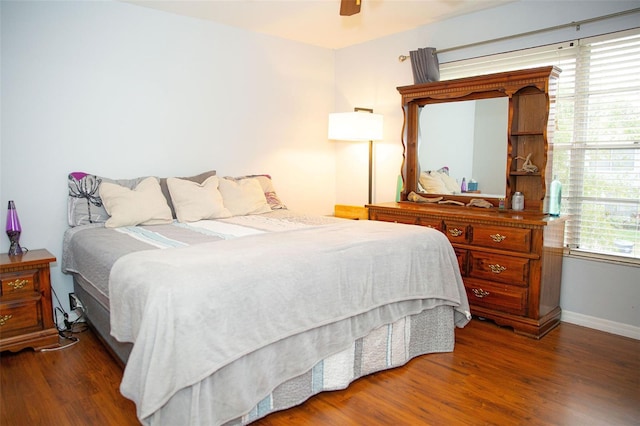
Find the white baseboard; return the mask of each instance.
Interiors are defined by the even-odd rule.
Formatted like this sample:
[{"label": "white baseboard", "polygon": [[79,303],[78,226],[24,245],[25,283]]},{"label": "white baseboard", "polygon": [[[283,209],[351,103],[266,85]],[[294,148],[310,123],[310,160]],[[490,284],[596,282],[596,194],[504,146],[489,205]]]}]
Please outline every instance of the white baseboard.
[{"label": "white baseboard", "polygon": [[640,340],[640,327],[590,316],[574,312],[566,311],[562,311],[561,321],[595,329],[602,331],[635,339]]}]

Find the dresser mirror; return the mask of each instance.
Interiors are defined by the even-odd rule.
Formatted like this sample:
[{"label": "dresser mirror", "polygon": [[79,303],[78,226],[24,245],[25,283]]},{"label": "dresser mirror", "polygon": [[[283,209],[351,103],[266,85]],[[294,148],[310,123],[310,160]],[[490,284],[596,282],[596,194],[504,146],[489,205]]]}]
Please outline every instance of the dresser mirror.
[{"label": "dresser mirror", "polygon": [[[519,191],[525,196],[525,210],[540,212],[544,210],[546,191],[552,166],[552,137],[554,126],[553,116],[559,69],[554,67],[536,68],[444,81],[399,87],[404,114],[403,138],[404,158],[402,169],[403,185],[400,201],[407,201],[412,192],[433,199],[442,197],[441,202],[453,201],[468,204],[470,197],[483,199],[495,207],[501,205],[500,200],[504,199],[504,207],[509,210],[512,195]],[[461,194],[460,182],[464,176],[470,191],[468,181],[473,178],[478,182],[477,191]],[[448,166],[448,174],[438,170]],[[446,187],[437,185],[439,178]],[[415,201],[426,201],[412,196]]]},{"label": "dresser mirror", "polygon": [[[476,197],[504,198],[506,193],[506,168],[508,137],[508,98],[504,96],[495,98],[427,104],[419,108],[418,131],[418,172],[438,170],[446,166],[449,172],[449,176],[457,182],[457,195]],[[474,187],[470,185],[472,178],[477,184],[477,188],[474,192],[460,193],[463,177],[469,191]],[[420,192],[428,192],[427,188],[419,188]]]}]

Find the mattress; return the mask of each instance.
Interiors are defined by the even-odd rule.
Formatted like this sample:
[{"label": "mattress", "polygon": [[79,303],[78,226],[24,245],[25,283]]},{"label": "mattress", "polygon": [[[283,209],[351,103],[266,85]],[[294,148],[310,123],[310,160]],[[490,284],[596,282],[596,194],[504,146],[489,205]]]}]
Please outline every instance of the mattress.
[{"label": "mattress", "polygon": [[[246,424],[273,411],[293,406],[321,391],[343,388],[357,378],[372,372],[401,365],[420,354],[453,350],[455,325],[462,326],[471,318],[453,250],[444,236],[436,231],[426,237],[439,240],[437,249],[429,251],[435,259],[425,259],[422,253],[409,253],[396,257],[383,245],[369,253],[368,230],[383,231],[400,247],[404,245],[396,233],[409,239],[432,230],[377,222],[354,227],[339,218],[301,215],[287,210],[277,210],[269,213],[185,224],[181,223],[108,229],[101,225],[84,225],[71,228],[65,233],[62,261],[63,271],[74,275],[74,284],[84,304],[89,306],[88,319],[122,361],[128,361],[121,391],[136,403],[140,420],[145,424]],[[436,288],[395,299],[387,296],[386,302],[374,309],[367,305],[349,318],[338,312],[335,320],[328,316],[307,333],[295,331],[261,343],[254,349],[239,349],[228,364],[209,364],[209,358],[196,346],[181,345],[180,349],[159,357],[169,363],[148,362],[167,346],[173,346],[170,329],[188,330],[190,334],[181,333],[180,342],[198,342],[214,354],[226,351],[225,346],[217,346],[221,329],[200,335],[188,326],[189,312],[155,307],[168,293],[163,288],[181,298],[190,296],[170,273],[158,272],[163,268],[188,272],[190,286],[210,275],[211,267],[246,268],[245,256],[250,260],[253,280],[278,283],[287,282],[284,289],[297,285],[286,274],[276,277],[285,267],[304,282],[316,279],[303,268],[293,269],[291,264],[307,263],[316,274],[330,276],[329,296],[314,292],[315,286],[307,286],[303,294],[314,293],[319,302],[298,307],[295,319],[322,314],[324,305],[331,308],[343,300],[328,297],[337,291],[341,295],[351,285],[334,286],[356,270],[360,285],[367,287],[377,280],[376,291],[387,289],[387,281],[413,282],[419,277],[436,282]],[[193,296],[200,304],[193,308],[207,325],[221,322],[210,311],[223,312],[226,301],[217,307],[203,302],[217,297]],[[232,337],[234,347],[244,339],[250,343],[263,333],[253,333],[255,326],[248,325],[244,332]],[[203,366],[196,379],[185,379],[192,365]],[[317,345],[305,358],[297,358],[298,347],[306,349]],[[162,322],[145,319],[155,308]],[[307,234],[318,240],[319,249],[305,241]],[[319,257],[329,259],[326,267],[318,267]],[[340,263],[342,273],[327,274]],[[162,372],[171,370],[174,378],[164,378]],[[277,306],[271,315],[276,317],[284,309]],[[139,267],[147,271],[141,275],[133,274]],[[209,251],[218,252],[217,258],[207,257]],[[241,277],[237,284],[227,284],[234,288],[244,284]],[[248,309],[253,312],[262,309],[260,304]],[[131,293],[137,284],[142,293]],[[271,268],[281,261],[284,268]],[[135,342],[131,360],[131,342]],[[270,370],[284,370],[280,375]]]}]

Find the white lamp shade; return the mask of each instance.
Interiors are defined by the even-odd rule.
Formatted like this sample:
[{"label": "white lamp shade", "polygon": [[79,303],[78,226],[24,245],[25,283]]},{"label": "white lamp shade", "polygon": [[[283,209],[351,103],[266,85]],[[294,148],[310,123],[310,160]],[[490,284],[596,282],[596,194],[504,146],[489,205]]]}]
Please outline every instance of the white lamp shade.
[{"label": "white lamp shade", "polygon": [[329,123],[328,138],[332,140],[365,141],[380,140],[383,138],[383,115],[366,112],[350,112],[348,113],[333,113],[329,114]]}]

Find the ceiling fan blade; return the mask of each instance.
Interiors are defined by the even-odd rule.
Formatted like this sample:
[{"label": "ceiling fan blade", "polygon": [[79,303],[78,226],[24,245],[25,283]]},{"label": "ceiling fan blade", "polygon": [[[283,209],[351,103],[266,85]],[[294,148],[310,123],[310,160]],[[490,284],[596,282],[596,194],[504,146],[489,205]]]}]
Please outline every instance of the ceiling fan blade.
[{"label": "ceiling fan blade", "polygon": [[359,13],[361,8],[361,0],[341,0],[340,11],[340,16],[350,16]]}]

